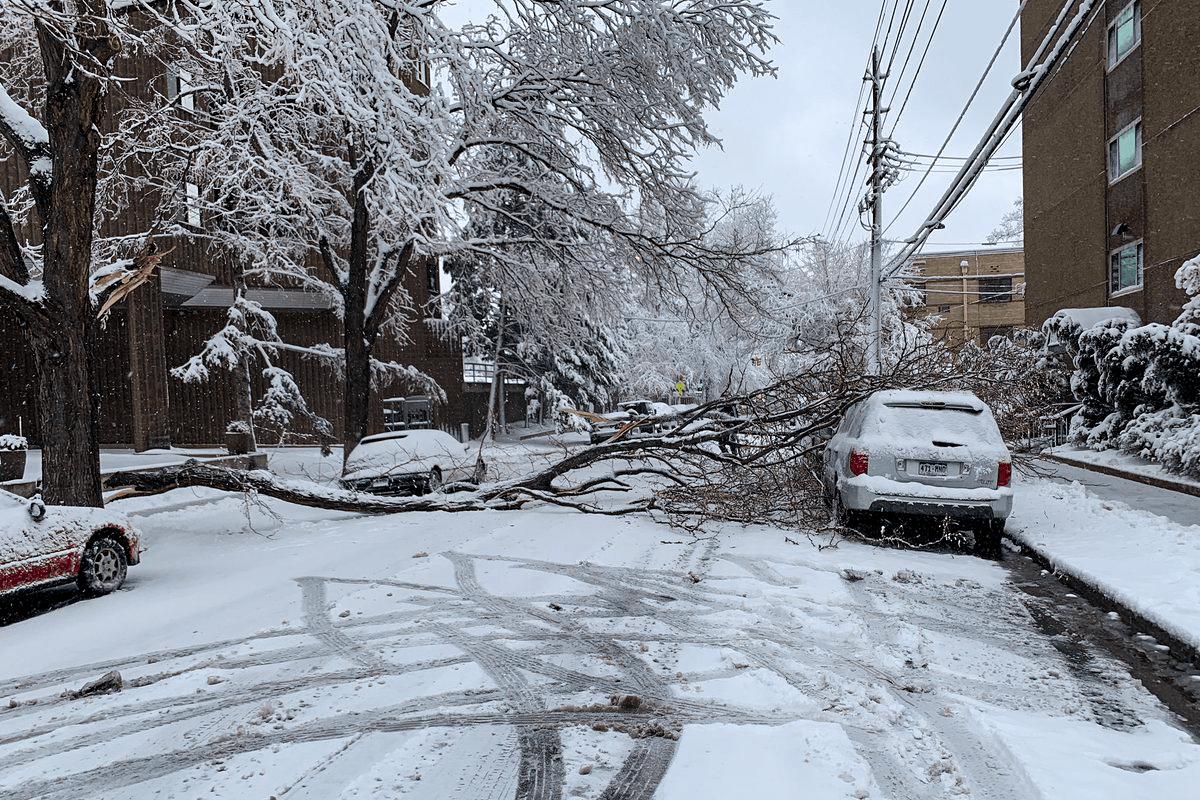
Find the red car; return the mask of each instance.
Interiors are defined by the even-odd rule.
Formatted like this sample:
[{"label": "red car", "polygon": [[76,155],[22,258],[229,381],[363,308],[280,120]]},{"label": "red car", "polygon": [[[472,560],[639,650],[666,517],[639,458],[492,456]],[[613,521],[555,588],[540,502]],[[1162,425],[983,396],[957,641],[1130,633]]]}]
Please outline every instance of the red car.
[{"label": "red car", "polygon": [[0,489],[0,597],[24,589],[74,581],[86,595],[100,595],[114,591],[124,583],[128,566],[140,562],[139,535],[124,516],[103,509],[68,506],[46,506],[38,497],[28,500]]}]

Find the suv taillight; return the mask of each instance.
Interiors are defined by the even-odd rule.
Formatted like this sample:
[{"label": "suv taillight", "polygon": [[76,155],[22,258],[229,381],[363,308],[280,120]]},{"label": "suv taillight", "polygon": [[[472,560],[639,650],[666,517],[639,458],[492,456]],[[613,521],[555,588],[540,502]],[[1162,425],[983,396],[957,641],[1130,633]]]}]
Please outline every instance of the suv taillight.
[{"label": "suv taillight", "polygon": [[869,458],[867,454],[851,450],[849,462],[849,470],[852,475],[856,476],[866,474],[868,469],[868,464]]},{"label": "suv taillight", "polygon": [[1012,475],[1012,466],[1011,462],[1000,462],[998,466],[998,477],[997,481],[998,487],[1005,487],[1010,484]]}]

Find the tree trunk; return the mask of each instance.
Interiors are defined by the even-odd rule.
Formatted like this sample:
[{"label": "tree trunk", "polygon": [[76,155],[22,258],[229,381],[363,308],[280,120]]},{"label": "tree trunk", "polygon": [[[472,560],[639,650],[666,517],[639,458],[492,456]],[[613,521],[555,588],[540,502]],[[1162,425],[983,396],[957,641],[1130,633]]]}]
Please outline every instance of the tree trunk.
[{"label": "tree trunk", "polygon": [[[48,194],[37,204],[43,223],[46,324],[30,331],[37,371],[42,441],[43,497],[49,503],[102,507],[97,421],[98,397],[93,394],[89,363],[94,353],[95,312],[90,300],[89,285],[100,131],[105,115],[105,89],[101,73],[121,46],[101,22],[92,21],[92,29],[79,37],[78,44],[94,60],[83,69],[77,62],[81,55],[63,44],[59,32],[39,25],[38,32],[47,84],[45,120],[53,162],[53,175]],[[123,413],[121,409],[105,409],[109,413]]]},{"label": "tree trunk", "polygon": [[[253,404],[251,370],[252,353],[243,351],[240,355],[237,367],[233,369],[236,395],[236,419],[244,424],[248,437],[249,452],[256,452],[257,446],[253,415]],[[244,298],[247,290],[245,277],[244,262],[241,258],[235,260],[233,283],[236,302]]]},{"label": "tree trunk", "polygon": [[498,403],[498,393],[503,394],[503,381],[501,359],[504,343],[505,313],[505,306],[502,294],[500,304],[496,347],[494,361],[494,370],[492,384],[490,389],[486,428],[482,441],[489,439],[495,440],[497,433],[497,427],[496,423]]},{"label": "tree trunk", "polygon": [[[370,224],[369,216],[364,197],[364,188],[371,176],[370,169],[360,169],[354,179],[354,213],[351,232],[348,278],[344,295],[344,337],[345,365],[343,451],[343,464],[353,448],[368,433],[371,386],[371,358],[373,339],[368,332],[366,303],[369,277],[368,243]],[[376,314],[384,313],[384,309],[377,308],[370,311]]]}]

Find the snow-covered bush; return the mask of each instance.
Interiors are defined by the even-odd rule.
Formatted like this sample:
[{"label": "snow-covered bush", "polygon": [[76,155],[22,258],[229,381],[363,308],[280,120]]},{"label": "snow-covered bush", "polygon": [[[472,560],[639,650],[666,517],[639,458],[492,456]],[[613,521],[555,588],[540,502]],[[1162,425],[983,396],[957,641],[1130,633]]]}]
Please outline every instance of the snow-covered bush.
[{"label": "snow-covered bush", "polygon": [[7,450],[7,451],[27,449],[28,443],[26,438],[19,435],[5,434],[0,436],[0,450]]},{"label": "snow-covered bush", "polygon": [[1186,262],[1176,273],[1176,285],[1190,295],[1180,315],[1170,326],[1154,323],[1133,328],[1128,321],[1111,321],[1084,331],[1055,332],[1074,354],[1076,370],[1071,381],[1074,395],[1083,404],[1072,425],[1072,440],[1097,450],[1113,447],[1160,463],[1169,471],[1200,478],[1200,285],[1200,258]]}]

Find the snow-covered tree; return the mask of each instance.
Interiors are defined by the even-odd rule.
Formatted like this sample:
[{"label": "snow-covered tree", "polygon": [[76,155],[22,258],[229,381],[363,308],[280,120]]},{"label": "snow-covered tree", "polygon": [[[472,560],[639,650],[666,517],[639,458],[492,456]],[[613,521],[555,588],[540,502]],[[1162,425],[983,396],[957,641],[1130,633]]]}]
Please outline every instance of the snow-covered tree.
[{"label": "snow-covered tree", "polygon": [[1015,243],[1019,244],[1023,242],[1024,218],[1023,197],[1018,197],[1014,202],[1012,208],[1002,216],[1000,221],[984,241],[987,244]]},{"label": "snow-covered tree", "polygon": [[162,35],[134,3],[79,0],[67,3],[0,0],[0,50],[5,61],[0,77],[0,160],[10,161],[7,174],[21,176],[25,183],[0,194],[0,300],[20,321],[35,368],[43,454],[43,494],[48,502],[101,506],[96,394],[92,390],[89,368],[98,327],[97,315],[114,293],[128,291],[153,268],[155,257],[145,240],[146,231],[130,230],[104,241],[97,234],[98,198],[115,174],[119,137],[104,132],[121,128],[127,118],[121,76],[130,59],[147,57],[162,46]]},{"label": "snow-covered tree", "polygon": [[[220,7],[224,36],[214,40],[217,66],[196,81],[210,93],[208,131],[188,154],[188,166],[215,214],[233,207],[242,248],[266,254],[249,271],[327,294],[343,320],[347,445],[365,435],[372,357],[380,332],[404,316],[420,315],[404,288],[403,276],[432,259],[462,260],[470,256],[517,257],[526,245],[568,273],[597,268],[600,254],[644,282],[669,283],[681,269],[724,292],[721,258],[700,236],[703,205],[685,164],[694,148],[716,143],[702,116],[740,76],[771,73],[764,51],[773,41],[770,14],[755,0],[699,0],[687,3],[494,0],[474,23],[449,24],[439,3],[396,4],[379,0],[295,0],[279,7],[229,3]],[[473,237],[463,231],[480,214],[501,215],[513,196],[554,223],[515,240],[511,230]]]},{"label": "snow-covered tree", "polygon": [[789,263],[802,244],[780,235],[776,228],[776,213],[770,198],[758,197],[737,186],[726,193],[712,192],[706,196],[704,240],[712,250],[746,254],[719,267],[723,281],[713,282],[681,270],[647,294],[628,313],[628,358],[622,371],[622,385],[631,393],[658,397],[668,395],[681,380],[689,393],[714,396],[759,388],[771,382],[774,357],[788,349],[790,320],[779,311],[788,292]]}]

